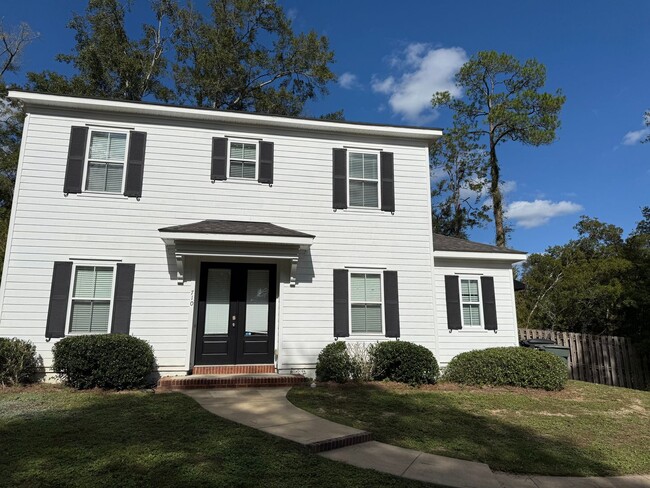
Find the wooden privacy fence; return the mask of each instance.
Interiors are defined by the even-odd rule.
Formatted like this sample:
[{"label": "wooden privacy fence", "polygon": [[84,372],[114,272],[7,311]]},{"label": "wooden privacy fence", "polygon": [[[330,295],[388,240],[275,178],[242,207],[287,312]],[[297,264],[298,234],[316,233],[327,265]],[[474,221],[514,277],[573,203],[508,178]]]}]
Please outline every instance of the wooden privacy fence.
[{"label": "wooden privacy fence", "polygon": [[539,338],[550,339],[561,345],[569,347],[570,351],[569,364],[570,378],[595,383],[638,389],[650,389],[650,377],[649,358],[641,356],[634,347],[631,340],[625,337],[603,336],[576,333],[556,332],[551,330],[519,329],[519,339],[523,340]]}]

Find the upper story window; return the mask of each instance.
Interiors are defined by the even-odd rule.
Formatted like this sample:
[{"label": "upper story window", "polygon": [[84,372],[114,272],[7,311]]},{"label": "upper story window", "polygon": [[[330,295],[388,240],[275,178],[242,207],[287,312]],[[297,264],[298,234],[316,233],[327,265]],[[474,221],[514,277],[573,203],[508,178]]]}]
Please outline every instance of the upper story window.
[{"label": "upper story window", "polygon": [[91,130],[86,177],[86,191],[95,192],[122,193],[126,159],[127,133],[123,132],[111,132]]},{"label": "upper story window", "polygon": [[257,173],[258,152],[256,143],[231,141],[229,147],[229,177],[234,178],[256,179]]},{"label": "upper story window", "polygon": [[111,306],[113,295],[114,266],[107,266],[76,265],[74,270],[69,321],[69,333],[107,333],[109,329],[109,320],[111,313]]},{"label": "upper story window", "polygon": [[462,312],[463,322],[463,326],[481,326],[481,304],[479,284],[479,279],[460,279],[461,295]]},{"label": "upper story window", "polygon": [[367,333],[378,334],[382,334],[382,309],[381,274],[372,273],[351,273],[350,278],[350,318],[351,332],[354,334],[363,334]]},{"label": "upper story window", "polygon": [[348,151],[349,198],[349,207],[359,207],[378,208],[380,199],[379,192],[379,174],[378,153],[366,152],[365,153]]}]

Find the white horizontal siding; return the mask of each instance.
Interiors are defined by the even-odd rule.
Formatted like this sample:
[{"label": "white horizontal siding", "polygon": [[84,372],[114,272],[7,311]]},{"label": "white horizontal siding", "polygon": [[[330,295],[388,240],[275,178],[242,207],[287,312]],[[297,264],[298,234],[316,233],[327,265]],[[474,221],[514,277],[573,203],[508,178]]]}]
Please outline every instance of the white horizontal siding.
[{"label": "white horizontal siding", "polygon": [[[435,301],[436,308],[435,317],[437,336],[437,352],[440,363],[444,366],[456,355],[467,351],[492,347],[501,347],[514,346],[518,344],[517,323],[514,299],[514,292],[512,266],[508,263],[473,260],[464,260],[436,258],[434,271]],[[498,328],[496,332],[484,330],[480,327],[473,328],[464,327],[460,330],[449,331],[447,324],[446,298],[444,276],[459,274],[482,276],[490,276],[494,278],[495,296]]]},{"label": "white horizontal siding", "polygon": [[[281,299],[278,304],[278,343],[280,368],[313,366],[320,349],[333,340],[332,269],[348,266],[382,267],[398,271],[402,340],[413,340],[435,349],[435,330],[433,324],[433,278],[431,270],[431,233],[427,150],[421,142],[393,139],[332,137],[326,133],[245,129],[173,122],[112,116],[104,119],[67,113],[30,115],[21,164],[11,236],[5,265],[0,323],[0,335],[24,337],[34,341],[47,366],[51,360],[51,344],[44,337],[53,262],[77,257],[116,258],[136,265],[131,326],[131,333],[152,343],[160,366],[168,372],[190,368],[195,310],[198,296],[194,276],[200,260],[191,258],[186,264],[186,283],[178,286],[158,228],[209,219],[263,221],[316,235],[308,261],[299,263],[297,287],[293,288],[286,283],[287,268],[282,267]],[[64,196],[62,192],[71,126],[88,124],[121,125],[148,133],[142,199],[86,194]],[[396,214],[363,209],[332,210],[332,148],[348,146],[376,148],[394,153]],[[225,135],[260,137],[275,143],[273,186],[238,180],[210,182],[211,138]]]}]

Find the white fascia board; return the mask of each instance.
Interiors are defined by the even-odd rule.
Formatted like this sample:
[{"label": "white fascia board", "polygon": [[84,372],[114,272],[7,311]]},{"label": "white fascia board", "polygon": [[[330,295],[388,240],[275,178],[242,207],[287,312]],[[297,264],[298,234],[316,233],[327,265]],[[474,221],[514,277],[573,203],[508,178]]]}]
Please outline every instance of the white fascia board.
[{"label": "white fascia board", "polygon": [[515,263],[527,260],[527,253],[501,253],[497,252],[493,253],[489,252],[476,252],[454,251],[433,251],[434,258],[467,259],[476,260],[497,261],[501,261]]},{"label": "white fascia board", "polygon": [[315,130],[354,134],[395,137],[409,139],[432,141],[436,138],[442,136],[442,130],[413,127],[400,127],[315,120],[247,113],[241,113],[183,107],[177,107],[154,104],[53,95],[10,90],[8,97],[32,106],[49,107],[68,109],[113,112],[125,114],[147,115],[155,117],[204,120],[234,124],[253,124],[259,126],[304,130]]},{"label": "white fascia board", "polygon": [[263,235],[218,234],[177,232],[159,232],[160,236],[166,244],[171,245],[178,241],[193,241],[216,242],[239,242],[263,244],[274,244],[295,245],[303,247],[309,247],[313,243],[314,237],[308,237],[271,236]]}]

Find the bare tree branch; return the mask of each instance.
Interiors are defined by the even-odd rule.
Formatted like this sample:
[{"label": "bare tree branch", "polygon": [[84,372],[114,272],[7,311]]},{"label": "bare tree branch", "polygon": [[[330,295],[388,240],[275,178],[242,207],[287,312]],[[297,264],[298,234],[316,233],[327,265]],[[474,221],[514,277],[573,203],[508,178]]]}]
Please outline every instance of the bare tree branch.
[{"label": "bare tree branch", "polygon": [[23,22],[17,28],[9,30],[4,28],[3,19],[0,19],[0,78],[7,72],[16,72],[19,67],[18,63],[21,55],[27,45],[37,38],[39,34],[33,31],[28,24]]}]

